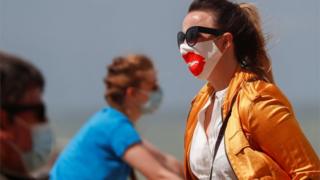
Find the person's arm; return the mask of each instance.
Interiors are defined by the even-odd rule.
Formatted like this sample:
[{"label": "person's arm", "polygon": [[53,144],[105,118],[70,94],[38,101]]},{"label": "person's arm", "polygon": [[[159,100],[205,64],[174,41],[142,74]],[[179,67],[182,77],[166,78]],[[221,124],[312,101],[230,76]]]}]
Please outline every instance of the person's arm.
[{"label": "person's arm", "polygon": [[182,180],[179,176],[163,167],[159,161],[152,154],[142,143],[138,143],[138,144],[133,145],[126,150],[123,156],[124,161],[126,162],[134,168],[141,172],[146,178],[151,180],[156,179],[163,179],[178,180]]},{"label": "person's arm", "polygon": [[143,144],[150,153],[166,168],[175,173],[181,175],[179,176],[183,176],[183,167],[182,165],[176,158],[169,154],[165,153],[162,152],[153,145],[148,141],[145,139],[142,140]]},{"label": "person's arm", "polygon": [[315,152],[303,133],[295,117],[290,104],[287,100],[276,87],[271,86],[261,92],[260,96],[252,102],[248,119],[250,126],[249,125],[251,135],[255,143],[257,143],[261,149],[275,161],[289,174],[292,179],[320,178],[320,162]]},{"label": "person's arm", "polygon": [[114,152],[117,157],[121,158],[128,164],[133,168],[139,171],[148,179],[170,179],[174,180],[181,179],[179,176],[164,167],[145,146],[142,142],[140,135],[138,133],[130,123],[122,123],[115,127],[112,133],[113,138],[111,136],[109,145]]}]

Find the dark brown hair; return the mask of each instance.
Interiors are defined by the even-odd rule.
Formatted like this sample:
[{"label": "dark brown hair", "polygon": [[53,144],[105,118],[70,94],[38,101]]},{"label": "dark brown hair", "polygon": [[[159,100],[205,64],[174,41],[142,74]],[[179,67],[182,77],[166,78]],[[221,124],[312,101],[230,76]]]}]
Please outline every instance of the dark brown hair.
[{"label": "dark brown hair", "polygon": [[32,88],[39,88],[43,91],[44,90],[45,82],[44,78],[42,74],[35,66],[19,57],[5,53],[0,51],[0,83],[1,81],[0,88],[0,104],[17,104],[24,96],[27,91]]},{"label": "dark brown hair", "polygon": [[105,97],[106,100],[110,106],[121,107],[124,101],[125,93],[128,87],[139,87],[141,82],[145,79],[141,74],[141,72],[154,69],[153,63],[147,56],[140,54],[134,54],[126,56],[121,56],[114,58],[112,63],[107,66],[107,74],[104,80],[106,88]]},{"label": "dark brown hair", "polygon": [[189,8],[189,12],[199,10],[204,11],[208,11],[215,14],[217,17],[217,24],[219,29],[225,32],[230,32],[233,36],[233,41],[235,48],[235,54],[238,61],[241,66],[246,69],[250,71],[254,72],[261,78],[270,82],[273,82],[273,77],[271,69],[271,62],[266,51],[266,45],[261,26],[260,22],[260,18],[256,7],[252,4],[245,3],[239,4],[233,3],[226,0],[194,0],[191,4]]}]

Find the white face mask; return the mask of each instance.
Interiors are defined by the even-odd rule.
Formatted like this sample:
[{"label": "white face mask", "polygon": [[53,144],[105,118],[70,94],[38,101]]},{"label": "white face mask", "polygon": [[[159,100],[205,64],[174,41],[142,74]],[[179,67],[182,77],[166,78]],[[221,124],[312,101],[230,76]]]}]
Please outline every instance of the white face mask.
[{"label": "white face mask", "polygon": [[149,96],[148,101],[144,104],[141,106],[141,110],[143,114],[150,114],[156,111],[159,107],[162,101],[163,95],[163,93],[161,89],[159,88],[158,90],[150,92],[149,93],[142,90],[139,90]]},{"label": "white face mask", "polygon": [[32,133],[32,147],[31,151],[27,152],[22,152],[22,156],[25,166],[28,170],[29,172],[37,169],[46,164],[50,156],[51,152],[53,148],[53,141],[54,143],[53,135],[52,131],[50,127],[47,123],[43,123],[43,124],[36,125],[31,129]]},{"label": "white face mask", "polygon": [[221,59],[222,55],[221,51],[217,48],[216,44],[211,40],[208,41],[198,42],[195,46],[191,47],[186,44],[185,42],[180,45],[180,52],[183,58],[187,64],[192,74],[197,78],[203,80],[207,80],[213,70],[219,61]]}]

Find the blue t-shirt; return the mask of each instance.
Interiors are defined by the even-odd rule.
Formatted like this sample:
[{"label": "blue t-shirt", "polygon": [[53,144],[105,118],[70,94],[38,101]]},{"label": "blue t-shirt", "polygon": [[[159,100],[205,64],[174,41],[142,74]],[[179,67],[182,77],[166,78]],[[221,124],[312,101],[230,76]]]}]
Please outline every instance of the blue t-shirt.
[{"label": "blue t-shirt", "polygon": [[124,180],[128,178],[131,169],[127,163],[122,158],[126,150],[133,145],[141,142],[141,138],[128,118],[120,112],[112,108],[104,108],[93,116],[80,130],[74,138],[70,142],[60,155],[50,173],[50,179],[54,180],[87,179],[101,179]]}]

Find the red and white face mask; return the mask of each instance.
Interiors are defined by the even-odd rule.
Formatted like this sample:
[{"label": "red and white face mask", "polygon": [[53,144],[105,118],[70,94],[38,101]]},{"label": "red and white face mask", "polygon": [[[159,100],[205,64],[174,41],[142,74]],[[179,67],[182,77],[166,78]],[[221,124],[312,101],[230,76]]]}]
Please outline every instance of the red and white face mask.
[{"label": "red and white face mask", "polygon": [[213,70],[221,58],[222,54],[220,50],[219,50],[214,42],[215,41],[210,40],[208,41],[198,42],[192,47],[188,46],[185,42],[180,45],[180,52],[188,67],[192,74],[197,78],[203,80],[207,80]]}]

